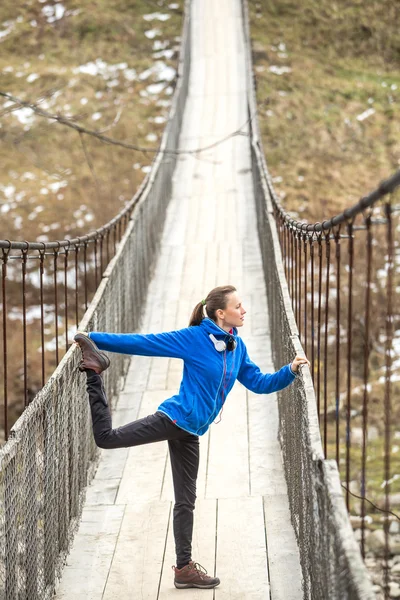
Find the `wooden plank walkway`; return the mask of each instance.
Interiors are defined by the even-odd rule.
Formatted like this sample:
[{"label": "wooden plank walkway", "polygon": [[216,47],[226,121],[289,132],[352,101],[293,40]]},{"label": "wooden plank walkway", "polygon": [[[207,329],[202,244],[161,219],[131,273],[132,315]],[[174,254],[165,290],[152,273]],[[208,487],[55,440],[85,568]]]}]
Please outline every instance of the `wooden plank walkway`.
[{"label": "wooden plank walkway", "polygon": [[[221,585],[214,590],[176,590],[173,585],[172,482],[166,443],[113,451],[104,451],[96,477],[88,491],[82,521],[56,596],[58,600],[167,600],[171,598],[234,600],[298,600],[302,598],[299,559],[290,519],[279,445],[277,441],[278,417],[275,395],[257,396],[236,383],[225,406],[222,421],[201,438],[201,454],[195,522],[193,558],[221,578]],[[257,234],[250,167],[249,139],[243,136],[236,136],[197,157],[182,155],[175,174],[173,196],[168,212],[160,255],[148,297],[143,332],[165,331],[186,326],[193,306],[214,286],[229,283],[237,286],[247,310],[246,324],[241,331],[253,360],[265,371],[273,371],[265,290]],[[247,121],[245,63],[240,0],[194,0],[193,7],[192,68],[189,95],[180,143],[182,148],[205,146],[238,129]],[[175,393],[181,379],[182,365],[179,360],[134,357],[114,414],[114,424],[118,425],[154,412],[161,400]]]}]

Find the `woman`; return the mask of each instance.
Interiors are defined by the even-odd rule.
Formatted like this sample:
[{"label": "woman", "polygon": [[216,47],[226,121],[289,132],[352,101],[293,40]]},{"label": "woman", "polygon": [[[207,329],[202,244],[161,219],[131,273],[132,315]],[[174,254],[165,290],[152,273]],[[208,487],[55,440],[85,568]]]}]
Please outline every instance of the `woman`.
[{"label": "woman", "polygon": [[[213,588],[221,582],[217,577],[210,577],[198,563],[193,562],[191,554],[193,523],[193,513],[196,496],[196,483],[199,461],[199,436],[204,434],[220,412],[226,398],[236,379],[253,392],[264,394],[281,390],[294,381],[300,365],[309,364],[306,358],[296,356],[293,362],[272,375],[262,374],[259,368],[250,360],[244,343],[236,331],[244,324],[245,309],[234,286],[216,287],[194,308],[188,328],[161,334],[117,334],[92,332],[88,335],[79,332],[74,338],[82,350],[83,358],[79,368],[87,373],[87,386],[92,416],[94,437],[97,445],[102,448],[129,447],[159,441],[168,440],[174,487],[175,500],[173,523],[177,562],[175,570],[174,584],[178,588]],[[109,366],[109,358],[100,350],[136,355],[181,358],[184,362],[183,377],[178,394],[164,401],[154,414],[113,430],[100,373]]]}]

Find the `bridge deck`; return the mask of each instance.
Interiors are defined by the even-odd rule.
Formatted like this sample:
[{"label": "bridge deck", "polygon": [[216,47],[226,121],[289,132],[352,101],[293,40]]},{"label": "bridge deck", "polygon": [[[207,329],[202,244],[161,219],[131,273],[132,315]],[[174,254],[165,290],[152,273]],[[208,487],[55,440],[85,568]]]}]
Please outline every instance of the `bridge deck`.
[{"label": "bridge deck", "polygon": [[[213,590],[176,590],[173,586],[172,483],[166,442],[130,449],[103,452],[96,478],[88,491],[82,522],[57,593],[58,600],[119,600],[184,598],[297,600],[302,597],[299,560],[290,518],[277,434],[278,420],[275,395],[255,396],[237,382],[225,406],[222,421],[201,438],[201,455],[195,523],[193,558],[221,578],[221,586]],[[159,259],[148,297],[143,328],[145,332],[167,330],[186,326],[192,308],[215,285],[233,282],[238,288],[248,311],[246,324],[241,332],[248,346],[250,356],[266,371],[272,371],[267,307],[253,202],[248,137],[236,136],[197,157],[183,156],[179,161]],[[192,66],[190,92],[185,113],[181,146],[194,148],[206,145],[232,132],[246,122],[245,54],[239,0],[195,0],[193,9]],[[153,412],[161,400],[174,393],[180,381],[182,366],[180,361],[134,357],[114,414],[114,424],[118,425]]]}]

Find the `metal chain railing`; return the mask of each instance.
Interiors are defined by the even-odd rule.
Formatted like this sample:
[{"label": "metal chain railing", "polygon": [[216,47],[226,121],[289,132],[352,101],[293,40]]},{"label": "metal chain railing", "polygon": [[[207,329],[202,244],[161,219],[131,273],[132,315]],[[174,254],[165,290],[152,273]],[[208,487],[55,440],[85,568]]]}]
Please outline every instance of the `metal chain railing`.
[{"label": "metal chain railing", "polygon": [[[0,452],[0,600],[46,600],[53,597],[56,580],[60,573],[79,522],[87,484],[94,472],[98,456],[92,437],[84,378],[78,369],[79,353],[75,347],[69,349],[72,333],[87,308],[79,327],[90,330],[129,331],[138,329],[170,195],[177,154],[170,153],[167,160],[163,159],[164,151],[177,149],[187,92],[190,67],[190,21],[187,1],[181,47],[178,82],[174,95],[168,123],[150,173],[129,206],[106,226],[87,236],[45,244],[0,241],[2,265],[2,319],[4,398],[10,400],[11,351],[16,342],[23,358],[20,376],[26,383],[24,401],[28,406],[10,431],[8,440]],[[38,386],[42,388],[31,402],[31,370],[30,338],[34,335],[29,323],[34,305],[34,314],[40,325],[37,335],[39,346],[45,347],[48,336],[52,335],[53,345],[47,352],[58,355],[55,362],[61,361],[48,380],[48,366],[43,351],[37,365]],[[108,397],[112,399],[119,390],[121,379],[127,368],[127,358],[121,355],[115,357],[103,377]],[[13,305],[9,299],[11,291],[22,296],[22,314],[10,324]],[[5,430],[10,424],[10,411],[4,410]],[[20,320],[23,328],[15,327]]]},{"label": "metal chain railing", "polygon": [[[276,366],[288,363],[296,353],[306,353],[311,363],[310,373],[304,372],[299,382],[279,394],[280,434],[292,518],[298,542],[302,569],[304,598],[316,600],[323,598],[360,600],[375,597],[361,554],[365,554],[365,542],[368,519],[374,519],[375,527],[385,527],[385,594],[388,598],[388,559],[390,555],[389,514],[372,508],[366,499],[371,495],[375,499],[377,486],[381,510],[390,510],[391,444],[393,429],[393,393],[394,323],[399,321],[398,303],[395,294],[396,276],[393,235],[399,224],[392,223],[396,208],[391,197],[385,202],[380,199],[395,190],[400,183],[400,172],[381,184],[379,188],[344,213],[322,223],[307,224],[296,220],[283,210],[275,193],[266,164],[256,119],[251,125],[253,181],[270,316],[272,344]],[[243,1],[245,36],[247,44],[249,114],[253,114],[256,103],[252,66],[247,4]],[[357,514],[360,524],[360,549],[354,535],[346,508]],[[371,468],[371,461],[384,479],[382,488]],[[346,488],[347,507],[343,496],[338,467]],[[362,499],[359,506],[352,501],[354,488]],[[378,337],[378,344],[372,346],[374,336]]]}]

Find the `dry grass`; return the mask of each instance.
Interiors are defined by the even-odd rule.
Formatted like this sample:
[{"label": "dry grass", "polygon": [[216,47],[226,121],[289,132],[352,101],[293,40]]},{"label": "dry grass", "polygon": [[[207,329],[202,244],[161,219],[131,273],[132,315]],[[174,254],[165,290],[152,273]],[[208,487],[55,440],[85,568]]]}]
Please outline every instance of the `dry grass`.
[{"label": "dry grass", "polygon": [[[123,0],[111,3],[104,0],[85,0],[69,2],[64,13],[61,3],[28,2],[3,0],[0,10],[0,89],[23,99],[33,101],[52,113],[60,113],[91,129],[99,130],[107,127],[109,137],[148,147],[158,147],[167,115],[175,79],[174,72],[165,67],[176,68],[182,20],[182,2]],[[116,214],[134,194],[153,156],[103,144],[94,138],[85,137],[87,152],[93,165],[92,173],[78,134],[59,124],[29,114],[29,110],[8,112],[12,106],[4,100],[0,105],[0,157],[2,168],[0,175],[0,208],[2,219],[1,238],[38,240],[58,239],[84,233],[102,225]],[[161,69],[148,72],[158,62]]]},{"label": "dry grass", "polygon": [[259,117],[267,161],[284,206],[298,216],[311,221],[326,219],[355,203],[360,197],[375,188],[377,183],[398,168],[400,163],[400,109],[399,105],[400,83],[400,35],[396,22],[400,16],[400,5],[392,0],[360,2],[341,0],[337,2],[306,0],[300,3],[284,0],[278,2],[250,0],[251,27],[258,99],[269,104],[261,110]]}]

